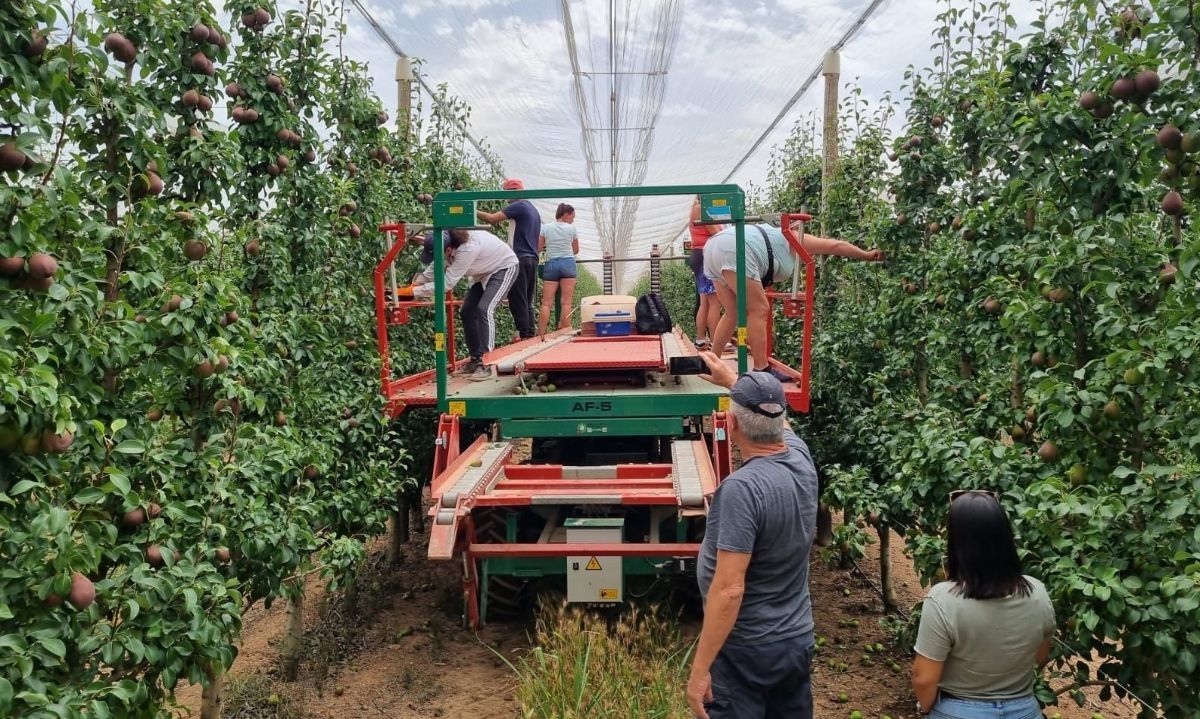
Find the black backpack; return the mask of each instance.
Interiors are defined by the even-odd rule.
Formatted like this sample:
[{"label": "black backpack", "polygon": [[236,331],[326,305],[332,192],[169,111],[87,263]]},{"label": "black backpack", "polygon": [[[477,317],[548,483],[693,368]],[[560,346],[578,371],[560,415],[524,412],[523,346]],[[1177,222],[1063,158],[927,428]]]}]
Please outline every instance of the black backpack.
[{"label": "black backpack", "polygon": [[667,308],[659,294],[651,292],[642,296],[637,301],[635,307],[635,320],[636,328],[639,334],[660,334],[671,332],[673,325]]}]

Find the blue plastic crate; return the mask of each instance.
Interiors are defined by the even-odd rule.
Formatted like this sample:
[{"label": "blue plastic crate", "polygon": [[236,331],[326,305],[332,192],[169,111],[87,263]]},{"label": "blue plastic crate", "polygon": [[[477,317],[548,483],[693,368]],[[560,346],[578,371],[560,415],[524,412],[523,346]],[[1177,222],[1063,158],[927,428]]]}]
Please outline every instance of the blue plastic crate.
[{"label": "blue plastic crate", "polygon": [[597,321],[595,324],[596,336],[629,336],[632,332],[632,322],[627,321]]}]

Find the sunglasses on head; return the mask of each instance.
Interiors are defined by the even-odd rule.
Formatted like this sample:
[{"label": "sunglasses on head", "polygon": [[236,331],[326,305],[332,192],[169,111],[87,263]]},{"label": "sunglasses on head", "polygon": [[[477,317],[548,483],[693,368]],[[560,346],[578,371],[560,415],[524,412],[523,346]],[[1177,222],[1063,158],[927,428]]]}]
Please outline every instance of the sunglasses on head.
[{"label": "sunglasses on head", "polygon": [[949,493],[949,500],[952,504],[955,499],[961,496],[969,494],[977,494],[987,496],[998,502],[999,502],[999,495],[995,492],[989,490],[973,489],[961,489],[957,490],[954,490]]}]

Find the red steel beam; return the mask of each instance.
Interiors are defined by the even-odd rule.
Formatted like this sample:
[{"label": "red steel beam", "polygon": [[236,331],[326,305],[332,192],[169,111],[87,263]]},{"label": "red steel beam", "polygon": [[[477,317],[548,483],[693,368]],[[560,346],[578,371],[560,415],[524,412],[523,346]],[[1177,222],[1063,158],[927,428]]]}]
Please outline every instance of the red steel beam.
[{"label": "red steel beam", "polygon": [[672,479],[666,478],[637,478],[618,480],[610,485],[610,480],[578,479],[548,480],[522,480],[502,479],[493,489],[510,491],[527,490],[543,492],[550,491],[572,492],[578,490],[595,490],[610,493],[618,492],[623,489],[673,489]]},{"label": "red steel beam", "polygon": [[678,498],[673,491],[629,493],[608,489],[593,491],[574,490],[570,492],[563,492],[561,499],[554,493],[538,492],[500,493],[495,491],[475,497],[473,506],[482,507],[512,507],[533,505],[536,498],[542,504],[564,504],[587,503],[572,501],[576,498],[583,500],[593,497],[607,498],[612,496],[620,505],[637,506],[678,506]]},{"label": "red steel beam", "polygon": [[[603,476],[589,477],[588,480],[659,478],[670,477],[672,470],[672,464],[622,464],[616,466],[611,476]],[[531,480],[553,480],[564,479],[564,466],[556,464],[532,465],[510,465],[505,467],[505,475],[508,479]]]},{"label": "red steel beam", "polygon": [[693,557],[698,555],[701,545],[697,543],[565,543],[483,544],[471,543],[468,549],[471,558],[518,557],[612,556],[633,557]]}]

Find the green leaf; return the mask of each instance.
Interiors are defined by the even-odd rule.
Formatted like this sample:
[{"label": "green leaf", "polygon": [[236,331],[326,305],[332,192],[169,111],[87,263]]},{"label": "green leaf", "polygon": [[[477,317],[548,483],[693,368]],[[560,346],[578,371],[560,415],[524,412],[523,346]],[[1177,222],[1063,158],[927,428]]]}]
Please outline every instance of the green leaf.
[{"label": "green leaf", "polygon": [[12,684],[5,678],[0,676],[0,713],[7,715],[11,708],[14,694]]},{"label": "green leaf", "polygon": [[66,652],[66,647],[62,640],[55,638],[47,638],[39,641],[39,644],[53,655],[60,658],[65,658]]},{"label": "green leaf", "polygon": [[118,471],[110,471],[110,481],[113,485],[122,495],[130,493],[130,480],[126,475]]},{"label": "green leaf", "polygon": [[[120,443],[114,447],[114,451],[123,454],[140,454],[145,452],[145,445],[139,441],[133,440],[127,440]],[[126,493],[129,489],[125,489]]]},{"label": "green leaf", "polygon": [[24,493],[38,486],[38,483],[31,480],[22,480],[12,487],[9,493],[14,496]]},{"label": "green leaf", "polygon": [[106,495],[104,491],[97,487],[89,487],[82,490],[75,496],[73,501],[78,504],[93,504],[102,501]]},{"label": "green leaf", "polygon": [[128,424],[127,420],[123,418],[118,418],[111,423],[111,430],[114,434],[127,426]]},{"label": "green leaf", "polygon": [[12,619],[14,616],[11,610],[7,604],[0,602],[0,619]]},{"label": "green leaf", "polygon": [[27,648],[26,642],[18,634],[9,634],[0,636],[0,648],[6,648],[17,653],[23,653]]}]

